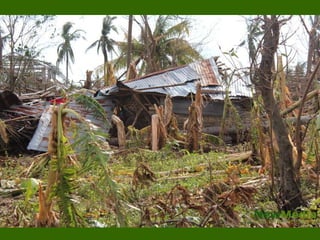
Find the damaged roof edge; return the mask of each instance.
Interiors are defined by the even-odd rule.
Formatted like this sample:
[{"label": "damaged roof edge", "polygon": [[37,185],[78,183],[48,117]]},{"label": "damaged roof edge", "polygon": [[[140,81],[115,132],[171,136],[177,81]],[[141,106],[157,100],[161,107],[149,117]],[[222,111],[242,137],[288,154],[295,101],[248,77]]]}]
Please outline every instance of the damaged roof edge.
[{"label": "damaged roof edge", "polygon": [[[184,97],[191,93],[195,93],[196,85],[199,81],[203,90],[213,92],[208,96],[212,99],[224,99],[225,95],[224,91],[225,91],[227,83],[224,82],[219,74],[218,67],[213,57],[208,59],[191,63],[186,65],[153,73],[133,80],[120,82],[115,85],[108,88],[102,89],[99,91],[98,95],[102,96],[115,95],[125,88],[127,88],[135,92],[140,92],[157,93],[171,96],[172,97]],[[229,87],[230,92],[229,97],[252,97],[252,92],[250,80],[246,78],[240,79],[241,78],[232,81]]]}]

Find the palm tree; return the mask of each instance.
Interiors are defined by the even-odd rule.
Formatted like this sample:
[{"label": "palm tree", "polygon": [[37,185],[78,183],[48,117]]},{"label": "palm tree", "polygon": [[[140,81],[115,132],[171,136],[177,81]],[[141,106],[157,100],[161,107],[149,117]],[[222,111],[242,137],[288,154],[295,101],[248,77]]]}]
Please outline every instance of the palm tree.
[{"label": "palm tree", "polygon": [[111,53],[116,50],[114,48],[116,41],[111,38],[109,38],[109,34],[113,31],[117,33],[117,28],[112,23],[115,18],[116,20],[116,17],[111,17],[107,15],[103,18],[102,25],[101,35],[99,39],[93,42],[87,49],[88,50],[92,48],[97,47],[97,52],[98,54],[101,48],[104,58],[104,78],[106,86],[110,85],[109,84],[109,80],[108,63],[109,59],[108,58],[108,52]]},{"label": "palm tree", "polygon": [[[131,57],[136,63],[142,60],[143,64],[141,65],[140,74],[146,74],[168,68],[187,64],[193,61],[201,59],[201,56],[197,49],[188,42],[186,38],[189,33],[189,29],[192,23],[187,19],[177,22],[178,17],[174,16],[158,16],[156,20],[154,29],[152,30],[149,24],[148,16],[144,15],[141,23],[134,19],[136,23],[140,26],[141,32],[139,39],[132,39],[131,44],[132,50]],[[121,53],[120,57],[115,60],[119,63],[117,67],[124,67],[127,59],[128,41],[126,41],[117,43]]]},{"label": "palm tree", "polygon": [[58,55],[57,64],[58,64],[64,60],[65,60],[66,64],[66,85],[70,84],[69,83],[68,75],[69,65],[69,61],[70,59],[73,64],[75,60],[73,50],[71,46],[71,41],[76,40],[81,37],[81,32],[85,32],[82,30],[77,29],[71,33],[70,32],[70,31],[74,23],[68,22],[63,25],[62,33],[61,35],[64,41],[58,45],[57,51]]}]

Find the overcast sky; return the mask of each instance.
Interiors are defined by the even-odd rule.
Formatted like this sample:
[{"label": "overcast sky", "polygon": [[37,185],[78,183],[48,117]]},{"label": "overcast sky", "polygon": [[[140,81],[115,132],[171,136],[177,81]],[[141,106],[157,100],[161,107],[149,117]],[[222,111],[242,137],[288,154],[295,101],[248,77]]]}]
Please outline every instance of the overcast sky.
[{"label": "overcast sky", "polygon": [[[196,16],[188,16],[192,18],[192,27],[189,36],[189,41],[195,44],[201,42],[203,43],[202,50],[202,55],[206,58],[213,56],[223,56],[223,52],[226,52],[233,48],[236,48],[242,41],[246,39],[246,25],[245,16],[229,15],[198,15]],[[75,63],[71,65],[70,78],[77,82],[85,79],[85,74],[86,70],[93,70],[99,65],[103,63],[103,56],[100,52],[98,56],[96,49],[92,49],[86,52],[88,46],[100,37],[102,24],[103,15],[57,15],[55,22],[58,34],[61,32],[63,24],[69,21],[74,23],[74,29],[81,29],[85,31],[85,39],[80,39],[71,43],[75,54]],[[290,49],[293,49],[297,61],[302,61],[305,55],[307,45],[306,36],[299,34],[294,38],[290,39],[288,44]],[[116,18],[113,23],[118,27],[118,34],[112,33],[111,37],[117,40],[124,40],[124,36],[123,32],[127,30],[128,16],[123,15]],[[51,49],[47,49],[44,54],[45,56],[44,60],[51,62],[55,64],[57,57],[57,47],[52,47]],[[244,65],[248,63],[247,49],[244,47],[237,50],[239,58]],[[287,25],[284,35],[299,28],[301,24],[295,21]],[[138,27],[134,32],[134,36],[138,36],[139,32]],[[296,44],[299,44],[300,51],[296,51]],[[60,65],[64,73],[64,65]],[[61,42],[62,38],[56,39]]]}]

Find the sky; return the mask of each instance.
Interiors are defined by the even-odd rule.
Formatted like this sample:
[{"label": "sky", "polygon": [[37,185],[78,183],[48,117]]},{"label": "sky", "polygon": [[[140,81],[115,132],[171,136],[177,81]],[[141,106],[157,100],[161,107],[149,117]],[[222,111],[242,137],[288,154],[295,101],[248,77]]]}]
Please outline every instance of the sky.
[{"label": "sky", "polygon": [[[246,34],[247,28],[245,16],[233,15],[190,15],[192,22],[192,27],[189,34],[189,42],[196,44],[202,41],[201,50],[203,57],[208,58],[214,56],[219,56],[227,62],[229,61],[222,52],[227,52],[233,48],[237,49],[237,54],[239,58],[236,60],[240,67],[248,66],[248,52],[245,47],[236,48],[242,41],[246,39]],[[85,39],[79,39],[73,42],[72,46],[75,56],[75,63],[71,65],[69,72],[70,79],[74,80],[75,83],[85,79],[87,70],[93,70],[99,65],[103,63],[103,57],[102,53],[97,54],[96,47],[87,51],[88,46],[100,37],[101,32],[103,15],[57,15],[54,23],[59,34],[62,30],[63,24],[69,21],[74,23],[73,29],[81,29],[85,31]],[[307,38],[302,34],[296,34],[294,38],[290,38],[288,42],[287,52],[292,51],[292,56],[295,55],[295,61],[304,61],[307,44]],[[113,32],[110,36],[112,39],[124,41],[124,33],[127,29],[128,21],[128,15],[117,16],[113,23],[118,27],[118,34]],[[57,45],[45,50],[44,55],[44,60],[55,64],[57,57]],[[293,31],[301,31],[301,24],[296,20],[291,22],[285,26],[283,37]],[[133,26],[133,36],[138,36],[139,30],[137,26]],[[65,66],[61,65],[62,72],[65,72]],[[61,42],[61,37],[57,39],[57,44]],[[297,43],[299,46],[299,50],[297,50]]]}]

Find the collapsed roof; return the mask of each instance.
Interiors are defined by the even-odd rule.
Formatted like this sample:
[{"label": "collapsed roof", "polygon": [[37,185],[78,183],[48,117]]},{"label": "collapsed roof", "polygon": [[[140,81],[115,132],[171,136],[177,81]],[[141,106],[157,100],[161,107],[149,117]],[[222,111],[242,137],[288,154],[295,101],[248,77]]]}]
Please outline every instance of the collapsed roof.
[{"label": "collapsed roof", "polygon": [[196,94],[196,85],[200,81],[202,93],[213,100],[223,100],[225,97],[226,89],[229,89],[229,97],[232,98],[247,97],[252,98],[251,81],[247,78],[240,78],[233,77],[229,84],[220,77],[217,65],[213,57],[208,59],[191,63],[187,65],[169,69],[157,72],[141,77],[132,80],[120,82],[113,86],[103,89],[98,92],[98,96],[110,96],[115,95],[122,90],[126,89],[130,89],[136,92],[155,93],[167,95],[174,97],[185,97],[192,93],[192,94]]}]

